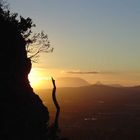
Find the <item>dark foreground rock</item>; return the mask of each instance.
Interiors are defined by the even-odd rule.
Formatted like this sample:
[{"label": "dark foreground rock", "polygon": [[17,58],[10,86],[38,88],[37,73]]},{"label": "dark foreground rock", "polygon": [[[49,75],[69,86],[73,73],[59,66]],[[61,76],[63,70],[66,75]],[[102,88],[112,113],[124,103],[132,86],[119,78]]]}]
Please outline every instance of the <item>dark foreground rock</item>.
[{"label": "dark foreground rock", "polygon": [[32,67],[31,61],[27,54],[26,46],[29,40],[28,41],[26,37],[30,34],[30,28],[33,26],[30,18],[25,19],[21,17],[18,19],[16,14],[11,14],[8,9],[4,9],[0,2],[0,61],[0,112],[0,139],[3,140],[44,140],[49,139],[46,137],[49,118],[49,114],[47,108],[43,104],[41,100],[38,95],[36,95],[31,87],[28,79],[28,75]]},{"label": "dark foreground rock", "polygon": [[27,139],[34,140],[42,140],[46,139],[47,128],[47,124],[49,119],[49,114],[47,109],[43,104],[39,97],[35,94],[30,86],[22,88],[16,87],[9,85],[1,85],[0,89],[2,93],[0,97],[1,101],[0,104],[1,116],[0,135],[3,140],[12,140],[10,139],[17,140],[29,140]]}]

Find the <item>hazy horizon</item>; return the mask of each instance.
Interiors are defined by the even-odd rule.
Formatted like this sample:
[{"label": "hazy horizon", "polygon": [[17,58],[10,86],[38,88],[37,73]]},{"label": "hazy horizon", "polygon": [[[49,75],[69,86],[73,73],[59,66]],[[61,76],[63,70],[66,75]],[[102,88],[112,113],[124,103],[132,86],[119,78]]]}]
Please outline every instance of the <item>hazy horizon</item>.
[{"label": "hazy horizon", "polygon": [[[80,87],[78,88],[82,87],[86,87],[94,85],[106,86],[115,87],[133,87],[140,86],[139,82],[138,84],[124,84],[116,82],[111,82],[95,81],[93,84],[93,82],[91,83],[84,79],[80,77],[59,77],[55,79],[57,89],[58,88],[69,88]],[[52,89],[53,87],[52,81],[50,77],[49,79],[44,79],[44,80],[42,79],[38,81],[36,82],[38,83],[33,82],[35,83],[30,82],[30,83],[33,88],[33,89],[37,90],[42,89]]]}]

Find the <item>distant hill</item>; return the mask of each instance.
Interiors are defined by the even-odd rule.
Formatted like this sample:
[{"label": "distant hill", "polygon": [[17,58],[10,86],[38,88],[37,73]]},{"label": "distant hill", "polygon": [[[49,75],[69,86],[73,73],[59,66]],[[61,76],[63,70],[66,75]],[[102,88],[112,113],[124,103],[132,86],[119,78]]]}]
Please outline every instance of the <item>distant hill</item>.
[{"label": "distant hill", "polygon": [[[58,98],[63,99],[65,99],[61,102],[70,101],[77,102],[82,101],[87,103],[87,105],[93,103],[93,101],[102,101],[102,100],[113,103],[120,103],[120,101],[126,103],[126,102],[130,102],[139,103],[140,99],[140,86],[126,87],[119,86],[117,87],[113,87],[109,85],[102,85],[93,84],[95,85],[90,85],[78,87],[57,87],[57,95],[59,95]],[[43,98],[47,99],[50,95],[51,97],[51,89],[47,90],[48,89],[44,89],[40,90],[36,90],[39,95]],[[50,102],[52,99],[49,100],[49,101]]]},{"label": "distant hill", "polygon": [[75,77],[60,77],[62,78],[57,78],[56,81],[57,86],[60,87],[77,87],[86,86],[90,85],[87,81],[81,78]]},{"label": "distant hill", "polygon": [[122,87],[122,85],[120,84],[112,84],[109,86],[116,87]]},{"label": "distant hill", "polygon": [[[65,136],[73,140],[87,140],[87,135],[89,139],[94,139],[105,140],[105,138],[108,140],[139,140],[140,138],[140,99],[140,86],[128,87],[115,87],[99,84],[90,85],[86,86],[78,87],[57,88],[56,95],[60,105],[61,109],[60,126],[62,131]],[[50,110],[50,114],[54,115],[54,106],[52,100],[51,94],[52,90],[38,90],[37,92],[43,100]]]},{"label": "distant hill", "polygon": [[114,87],[122,87],[122,85],[120,84],[103,84],[102,82],[98,81],[93,85],[104,85]]}]

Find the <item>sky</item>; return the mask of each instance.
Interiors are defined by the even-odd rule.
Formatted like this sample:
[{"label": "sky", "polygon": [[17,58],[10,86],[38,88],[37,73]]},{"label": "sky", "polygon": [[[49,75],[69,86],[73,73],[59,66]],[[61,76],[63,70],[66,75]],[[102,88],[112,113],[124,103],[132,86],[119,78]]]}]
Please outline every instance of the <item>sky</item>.
[{"label": "sky", "polygon": [[7,0],[10,5],[11,11],[18,13],[24,17],[28,17],[32,18],[37,27],[33,30],[36,32],[43,30],[47,33],[51,45],[54,49],[54,52],[49,54],[43,54],[41,55],[37,64],[33,64],[33,69],[31,75],[32,81],[36,81],[37,74],[39,80],[43,79],[44,80],[49,78],[46,76],[61,77],[78,77],[82,78],[86,80],[90,83],[95,83],[99,81],[105,83],[112,84],[116,83],[124,85],[136,85],[140,84],[140,66],[139,62],[140,58],[139,52],[140,52],[140,0]]}]

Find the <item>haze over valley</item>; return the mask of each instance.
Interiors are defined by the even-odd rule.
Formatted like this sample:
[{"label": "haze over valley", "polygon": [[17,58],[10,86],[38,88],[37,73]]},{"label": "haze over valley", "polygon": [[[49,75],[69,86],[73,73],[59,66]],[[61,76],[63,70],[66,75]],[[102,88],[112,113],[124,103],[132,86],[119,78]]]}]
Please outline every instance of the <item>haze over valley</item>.
[{"label": "haze over valley", "polygon": [[[126,140],[130,139],[136,140],[140,137],[140,133],[139,129],[140,125],[140,86],[132,87],[115,87],[98,84],[86,86],[81,87],[77,87],[57,88],[56,95],[61,108],[60,119],[60,123],[59,125],[63,136],[67,137],[72,140],[76,140],[79,139],[83,140],[96,139],[101,139]],[[53,122],[55,111],[56,111],[52,100],[52,89],[43,89],[36,91],[42,99],[44,103],[48,108],[50,112],[51,119]]]}]

